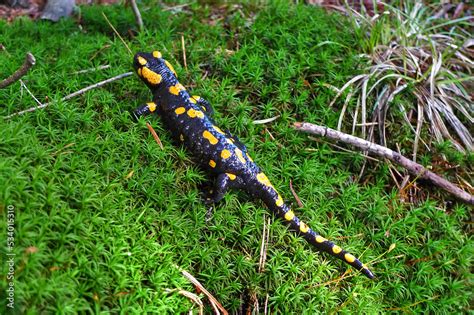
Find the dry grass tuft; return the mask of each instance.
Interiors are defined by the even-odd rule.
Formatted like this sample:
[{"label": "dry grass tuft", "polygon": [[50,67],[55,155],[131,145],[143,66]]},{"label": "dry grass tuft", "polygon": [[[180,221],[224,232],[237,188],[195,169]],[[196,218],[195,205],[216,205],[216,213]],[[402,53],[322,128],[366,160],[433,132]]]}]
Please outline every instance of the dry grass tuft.
[{"label": "dry grass tuft", "polygon": [[359,131],[365,139],[387,145],[386,124],[398,125],[397,118],[408,124],[414,135],[413,157],[415,161],[420,140],[428,146],[430,140],[421,140],[422,129],[427,126],[430,133],[438,143],[448,139],[460,152],[473,151],[473,138],[471,132],[474,120],[471,91],[473,84],[473,66],[474,40],[471,33],[473,16],[469,16],[448,20],[439,18],[440,7],[427,7],[422,4],[405,2],[400,8],[385,4],[385,11],[372,17],[362,15],[348,6],[344,9],[351,18],[357,36],[364,51],[363,57],[368,63],[365,73],[351,78],[338,92],[331,105],[342,95],[345,90],[350,89],[341,112],[338,127],[339,131],[347,114],[351,98],[356,97],[356,105],[350,112],[352,119],[352,133]]}]

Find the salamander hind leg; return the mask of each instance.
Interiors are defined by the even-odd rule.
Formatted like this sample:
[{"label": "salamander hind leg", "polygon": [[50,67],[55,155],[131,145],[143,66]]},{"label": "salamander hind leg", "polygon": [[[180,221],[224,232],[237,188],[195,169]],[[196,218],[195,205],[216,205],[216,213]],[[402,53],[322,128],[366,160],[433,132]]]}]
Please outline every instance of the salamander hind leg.
[{"label": "salamander hind leg", "polygon": [[222,173],[217,176],[214,187],[209,193],[205,200],[205,204],[210,204],[219,202],[224,196],[227,191],[231,188],[241,188],[243,184],[242,179],[236,175],[229,173]]}]

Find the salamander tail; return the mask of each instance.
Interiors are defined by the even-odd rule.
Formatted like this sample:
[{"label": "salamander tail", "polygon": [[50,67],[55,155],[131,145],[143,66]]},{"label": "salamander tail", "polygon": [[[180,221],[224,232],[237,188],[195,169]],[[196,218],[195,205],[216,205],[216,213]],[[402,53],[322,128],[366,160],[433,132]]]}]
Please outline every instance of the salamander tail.
[{"label": "salamander tail", "polygon": [[305,239],[309,243],[316,247],[319,250],[327,253],[342,260],[356,269],[360,271],[369,278],[373,280],[374,275],[361,261],[351,254],[337,245],[323,237],[311,229],[307,224],[300,220],[286,204],[279,207],[275,205],[271,207],[271,209],[289,225],[291,229],[295,231]]},{"label": "salamander tail", "polygon": [[298,218],[290,208],[290,207],[285,204],[281,196],[271,184],[265,174],[259,173],[256,177],[257,182],[254,185],[260,186],[256,195],[262,199],[266,205],[292,229],[305,239],[309,243],[311,244],[319,250],[338,258],[361,272],[370,279],[374,279],[374,275],[361,261],[351,254],[332,242],[326,239],[314,231],[305,223]]}]

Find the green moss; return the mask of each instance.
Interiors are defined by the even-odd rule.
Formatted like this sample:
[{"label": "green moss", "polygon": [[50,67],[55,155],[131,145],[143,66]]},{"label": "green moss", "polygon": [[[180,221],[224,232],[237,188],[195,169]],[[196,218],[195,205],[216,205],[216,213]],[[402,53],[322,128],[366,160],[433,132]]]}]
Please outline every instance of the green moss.
[{"label": "green moss", "polygon": [[[39,62],[23,80],[40,101],[56,100],[88,85],[131,70],[131,57],[101,16],[103,10],[133,51],[159,49],[174,64],[182,83],[212,102],[219,124],[239,136],[282,194],[294,204],[288,185],[290,178],[305,207],[296,210],[301,218],[372,265],[378,279],[370,281],[359,274],[336,282],[348,266],[316,251],[272,218],[269,247],[264,273],[258,273],[261,236],[266,208],[239,191],[230,193],[216,206],[210,224],[205,219],[207,209],[199,200],[199,187],[207,181],[207,175],[197,168],[183,148],[175,147],[159,121],[150,119],[165,147],[161,151],[143,123],[134,124],[127,112],[151,97],[136,77],[128,77],[81,96],[19,117],[0,121],[0,210],[6,219],[6,205],[15,205],[15,294],[17,311],[74,313],[78,312],[185,313],[193,304],[176,292],[167,293],[165,289],[195,290],[173,265],[189,270],[229,311],[236,312],[255,293],[262,311],[268,293],[270,310],[276,313],[325,313],[336,310],[347,313],[377,313],[399,308],[412,312],[447,313],[467,311],[473,242],[464,225],[470,218],[467,207],[455,204],[450,210],[431,201],[413,207],[398,203],[396,192],[386,191],[390,181],[388,170],[380,164],[369,164],[372,182],[363,184],[354,181],[364,160],[354,155],[337,152],[323,142],[314,142],[291,128],[291,122],[305,120],[335,127],[339,112],[327,106],[335,94],[323,84],[341,86],[348,77],[357,73],[359,47],[343,17],[309,7],[278,4],[265,7],[246,5],[240,10],[227,5],[225,19],[217,19],[215,8],[194,4],[179,13],[162,10],[155,4],[141,6],[146,31],[131,37],[128,29],[135,29],[133,16],[121,7],[82,7],[82,27],[71,19],[54,24],[19,20],[10,25],[0,21],[0,41],[9,51],[0,53],[0,63],[9,74],[20,65],[28,48]],[[36,105],[17,83],[0,91],[1,116]],[[107,64],[112,68],[83,74],[72,72]],[[182,65],[181,34],[186,39],[187,69]],[[254,125],[251,121],[282,115],[272,124]],[[7,283],[4,276],[0,280],[3,294]],[[1,220],[1,234],[6,232],[5,220]],[[4,294],[0,297],[2,309],[6,300]],[[396,248],[386,253],[392,243]]]}]

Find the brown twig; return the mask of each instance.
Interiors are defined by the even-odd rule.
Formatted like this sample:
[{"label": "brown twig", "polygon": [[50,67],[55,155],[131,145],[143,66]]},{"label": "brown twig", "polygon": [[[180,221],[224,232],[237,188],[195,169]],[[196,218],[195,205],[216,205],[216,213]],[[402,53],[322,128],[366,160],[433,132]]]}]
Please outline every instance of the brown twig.
[{"label": "brown twig", "polygon": [[36,58],[32,54],[28,52],[26,55],[25,60],[22,66],[15,72],[12,75],[0,82],[0,89],[8,86],[12,84],[17,81],[27,73],[36,62]]},{"label": "brown twig", "polygon": [[[102,86],[106,84],[129,76],[133,74],[133,72],[127,72],[100,82],[96,83],[66,96],[61,99],[60,101],[65,101],[70,99],[76,96],[83,94],[88,91]],[[53,101],[34,107],[18,112],[12,114],[4,117],[4,119],[8,119],[17,116],[40,109],[44,108],[54,103],[54,101]]]},{"label": "brown twig", "polygon": [[292,180],[290,180],[289,186],[292,193],[299,207],[299,208],[303,208],[304,206],[302,202],[301,201],[301,200],[295,191],[292,184]]},{"label": "brown twig", "polygon": [[293,124],[297,130],[319,135],[330,139],[350,144],[364,151],[386,158],[403,167],[416,176],[420,178],[428,180],[434,184],[450,193],[460,200],[469,204],[474,204],[474,196],[464,191],[452,183],[425,168],[421,165],[412,161],[400,154],[390,149],[348,134],[323,126],[313,125],[315,124],[297,122]]},{"label": "brown twig", "polygon": [[[174,266],[188,279],[206,295],[209,299],[210,300],[213,307],[217,307],[223,314],[228,315],[228,313],[224,308],[217,300],[217,299],[212,296],[202,285],[198,280],[189,273],[183,269],[178,266]],[[216,314],[220,314],[219,313],[215,308]]]},{"label": "brown twig", "polygon": [[104,18],[108,24],[112,29],[114,32],[119,38],[127,49],[130,55],[134,55],[133,54],[129,47],[126,43],[122,37],[111,23],[103,11],[102,14]]},{"label": "brown twig", "polygon": [[140,11],[139,10],[135,0],[129,0],[131,4],[132,9],[136,20],[136,22],[140,32],[143,31],[143,22]]},{"label": "brown twig", "polygon": [[151,133],[155,140],[162,150],[163,150],[163,145],[160,139],[155,131],[151,125],[148,122],[146,123],[147,127]]}]

